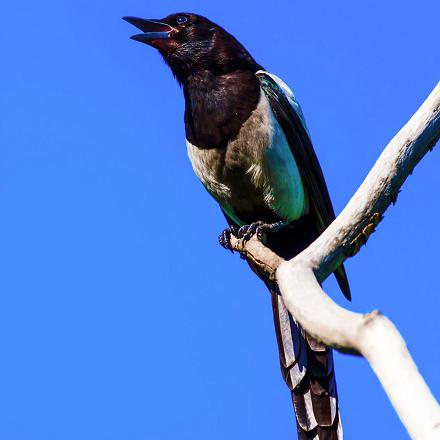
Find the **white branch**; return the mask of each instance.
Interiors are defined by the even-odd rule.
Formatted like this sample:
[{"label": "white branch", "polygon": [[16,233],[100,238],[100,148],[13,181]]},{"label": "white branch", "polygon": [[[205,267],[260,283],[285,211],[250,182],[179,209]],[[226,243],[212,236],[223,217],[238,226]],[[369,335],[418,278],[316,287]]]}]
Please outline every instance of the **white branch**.
[{"label": "white branch", "polygon": [[431,150],[440,137],[440,81],[424,103],[409,121],[389,143],[364,181],[345,208],[334,222],[325,230],[323,234],[303,252],[299,258],[310,262],[319,280],[324,281],[342,261],[358,252],[361,245],[364,244],[381,219],[383,214],[391,203],[395,203],[401,187],[414,168],[427,152]]},{"label": "white branch", "polygon": [[320,285],[346,258],[356,254],[380,221],[383,214],[390,204],[395,202],[400,188],[417,163],[435,144],[440,136],[440,82],[425,102],[411,119],[390,142],[359,189],[336,220],[305,250],[290,261],[284,261],[254,239],[246,243],[234,239],[233,244],[245,257],[261,267],[272,279],[276,279],[287,308],[307,332],[317,339],[342,351],[359,353],[367,359],[381,382],[397,413],[413,439],[424,440],[440,438],[440,408],[414,363],[403,339],[392,323],[378,312],[362,315],[351,312],[337,305],[325,294]]}]

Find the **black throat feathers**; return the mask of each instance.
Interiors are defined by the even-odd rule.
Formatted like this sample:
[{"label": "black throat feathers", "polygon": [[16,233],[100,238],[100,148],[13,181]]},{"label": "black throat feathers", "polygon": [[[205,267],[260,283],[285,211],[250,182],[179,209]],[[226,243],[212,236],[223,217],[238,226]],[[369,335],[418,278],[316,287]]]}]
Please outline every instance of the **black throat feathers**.
[{"label": "black throat feathers", "polygon": [[203,70],[190,75],[183,85],[185,100],[185,127],[187,140],[192,144],[201,149],[226,148],[228,142],[236,138],[243,124],[257,107],[261,95],[260,83],[254,72],[249,70],[239,70],[219,75],[207,70]]}]

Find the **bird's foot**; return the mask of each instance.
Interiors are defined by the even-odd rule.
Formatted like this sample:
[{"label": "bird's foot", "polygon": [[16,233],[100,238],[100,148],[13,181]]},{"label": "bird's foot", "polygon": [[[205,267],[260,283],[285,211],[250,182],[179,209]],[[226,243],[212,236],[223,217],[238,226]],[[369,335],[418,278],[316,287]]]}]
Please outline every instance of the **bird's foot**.
[{"label": "bird's foot", "polygon": [[286,222],[281,221],[274,223],[269,224],[259,221],[251,224],[240,227],[237,234],[238,238],[243,240],[244,242],[249,241],[255,234],[260,241],[264,241],[266,234],[276,232],[285,226],[286,226]]},{"label": "bird's foot", "polygon": [[239,229],[234,226],[229,226],[231,227],[227,228],[219,235],[218,240],[221,246],[228,250],[229,250],[234,253],[231,242],[231,236],[233,235],[238,236],[238,230]]},{"label": "bird's foot", "polygon": [[218,240],[221,246],[230,251],[234,252],[231,242],[231,236],[233,235],[239,239],[244,243],[249,241],[255,234],[259,240],[264,242],[267,233],[271,233],[276,232],[285,226],[286,226],[286,223],[282,221],[270,224],[259,221],[248,225],[244,225],[239,228],[232,226],[226,229],[219,235]]}]

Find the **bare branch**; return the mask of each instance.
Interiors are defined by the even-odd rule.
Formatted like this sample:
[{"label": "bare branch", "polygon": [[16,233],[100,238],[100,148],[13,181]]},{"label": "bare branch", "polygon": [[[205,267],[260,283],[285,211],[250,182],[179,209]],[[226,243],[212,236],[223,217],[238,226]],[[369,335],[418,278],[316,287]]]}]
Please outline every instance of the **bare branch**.
[{"label": "bare branch", "polygon": [[399,190],[412,170],[426,153],[433,148],[440,136],[440,82],[419,110],[391,141],[383,152],[359,189],[336,220],[305,250],[290,261],[283,261],[255,239],[243,244],[240,240],[233,240],[234,248],[265,270],[271,277],[276,279],[287,308],[308,333],[317,339],[344,352],[358,353],[366,358],[381,382],[395,409],[413,439],[431,439],[440,438],[440,408],[419,372],[406,347],[404,340],[391,322],[378,312],[362,315],[351,312],[337,305],[325,294],[320,285],[345,259],[356,254],[374,231],[388,206],[396,201]]},{"label": "bare branch", "polygon": [[361,186],[338,217],[311,246],[306,249],[300,257],[310,262],[319,280],[322,281],[332,273],[338,265],[348,257],[355,255],[366,241],[382,218],[383,214],[391,203],[395,203],[401,187],[414,168],[427,152],[433,149],[440,136],[440,82],[410,120],[391,141],[381,155]]},{"label": "bare branch", "polygon": [[231,245],[234,250],[240,253],[243,258],[255,264],[261,269],[263,270],[270,280],[275,280],[276,272],[279,267],[285,260],[268,248],[259,240],[254,236],[248,241],[243,241],[231,235]]}]

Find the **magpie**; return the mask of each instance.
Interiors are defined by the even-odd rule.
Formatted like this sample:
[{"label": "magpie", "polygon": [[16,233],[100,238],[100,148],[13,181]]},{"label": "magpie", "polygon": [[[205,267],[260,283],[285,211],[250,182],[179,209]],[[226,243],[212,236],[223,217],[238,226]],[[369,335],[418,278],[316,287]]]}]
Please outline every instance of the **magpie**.
[{"label": "magpie", "polygon": [[[208,192],[218,203],[225,216],[229,226],[218,239],[224,247],[229,248],[231,233],[248,240],[254,233],[263,239],[268,247],[284,258],[291,258],[303,250],[323,232],[334,219],[335,215],[322,171],[313,148],[303,112],[291,90],[279,77],[264,70],[238,40],[224,29],[206,18],[192,13],[176,13],[159,20],[126,17],[122,18],[142,31],[131,37],[135,41],[146,43],[159,51],[183,90],[185,105],[184,119],[187,149],[194,171]],[[296,416],[298,439],[342,439],[342,432],[333,362],[332,351],[308,335],[288,312],[276,284],[250,264],[271,291],[272,303],[282,374],[291,392]],[[350,289],[343,265],[334,273],[344,295],[350,300]]]}]

